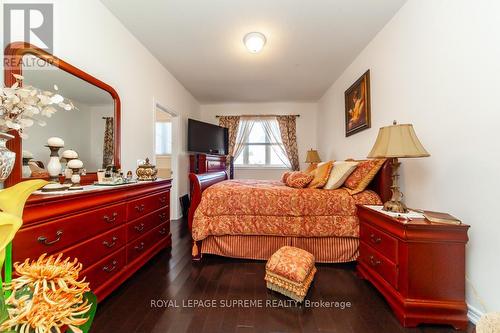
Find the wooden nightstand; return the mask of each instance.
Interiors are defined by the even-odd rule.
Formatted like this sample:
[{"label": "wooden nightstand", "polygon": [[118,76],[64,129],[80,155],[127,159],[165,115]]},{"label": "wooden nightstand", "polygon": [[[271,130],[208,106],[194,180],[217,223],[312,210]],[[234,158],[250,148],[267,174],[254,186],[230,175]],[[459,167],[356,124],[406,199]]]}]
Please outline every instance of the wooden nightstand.
[{"label": "wooden nightstand", "polygon": [[469,226],[464,224],[458,225],[439,224],[431,223],[424,219],[413,219],[409,221],[394,218],[372,209],[358,205],[358,215],[360,222],[360,252],[357,269],[360,276],[370,281],[383,295],[404,327],[414,327],[422,323],[451,325],[457,329],[465,329],[467,325],[467,306],[465,302],[465,246],[468,240],[467,233]]}]

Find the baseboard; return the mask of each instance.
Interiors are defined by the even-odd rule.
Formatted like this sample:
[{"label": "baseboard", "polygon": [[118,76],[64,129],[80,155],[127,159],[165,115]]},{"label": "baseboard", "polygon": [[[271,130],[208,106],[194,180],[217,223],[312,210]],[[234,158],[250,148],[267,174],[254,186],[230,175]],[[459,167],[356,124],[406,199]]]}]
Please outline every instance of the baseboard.
[{"label": "baseboard", "polygon": [[477,323],[482,316],[483,314],[483,312],[476,308],[468,304],[468,314],[467,314],[469,321],[473,323],[473,324],[477,324]]}]

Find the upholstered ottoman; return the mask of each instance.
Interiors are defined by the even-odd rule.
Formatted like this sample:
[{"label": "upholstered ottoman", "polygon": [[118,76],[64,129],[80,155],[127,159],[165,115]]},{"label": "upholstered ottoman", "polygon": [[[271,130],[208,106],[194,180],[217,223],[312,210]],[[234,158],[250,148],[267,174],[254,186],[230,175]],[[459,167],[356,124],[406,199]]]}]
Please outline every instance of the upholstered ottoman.
[{"label": "upholstered ottoman", "polygon": [[267,288],[276,291],[293,299],[299,302],[303,301],[316,272],[314,256],[310,253],[301,249],[289,246],[284,246],[274,253],[268,261],[266,265],[266,272],[265,279],[267,284]]}]

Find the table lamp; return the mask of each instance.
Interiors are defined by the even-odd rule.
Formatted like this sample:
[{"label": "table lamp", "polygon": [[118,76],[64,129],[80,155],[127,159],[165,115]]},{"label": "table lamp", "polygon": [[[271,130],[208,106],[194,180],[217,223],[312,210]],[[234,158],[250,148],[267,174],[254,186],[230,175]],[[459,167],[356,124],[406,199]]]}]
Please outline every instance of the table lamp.
[{"label": "table lamp", "polygon": [[308,150],[305,163],[310,163],[311,166],[320,162],[321,162],[321,160],[320,158],[317,150],[309,149],[311,150]]},{"label": "table lamp", "polygon": [[392,126],[388,126],[380,128],[376,141],[371,151],[368,155],[369,158],[391,158],[393,163],[392,178],[392,198],[384,204],[383,210],[393,212],[402,213],[409,212],[402,200],[402,194],[399,189],[398,182],[398,169],[400,165],[398,158],[409,158],[426,157],[430,156],[418,139],[412,125],[410,124],[397,124],[395,120]]}]

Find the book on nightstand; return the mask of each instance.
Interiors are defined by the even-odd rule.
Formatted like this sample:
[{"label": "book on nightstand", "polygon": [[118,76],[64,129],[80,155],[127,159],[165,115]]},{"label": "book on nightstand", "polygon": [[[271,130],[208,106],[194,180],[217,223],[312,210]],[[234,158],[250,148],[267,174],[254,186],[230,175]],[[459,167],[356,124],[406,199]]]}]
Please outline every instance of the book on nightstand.
[{"label": "book on nightstand", "polygon": [[451,215],[447,213],[436,212],[430,211],[422,211],[423,214],[425,218],[429,221],[434,223],[451,224],[460,225],[462,222],[458,219]]}]

